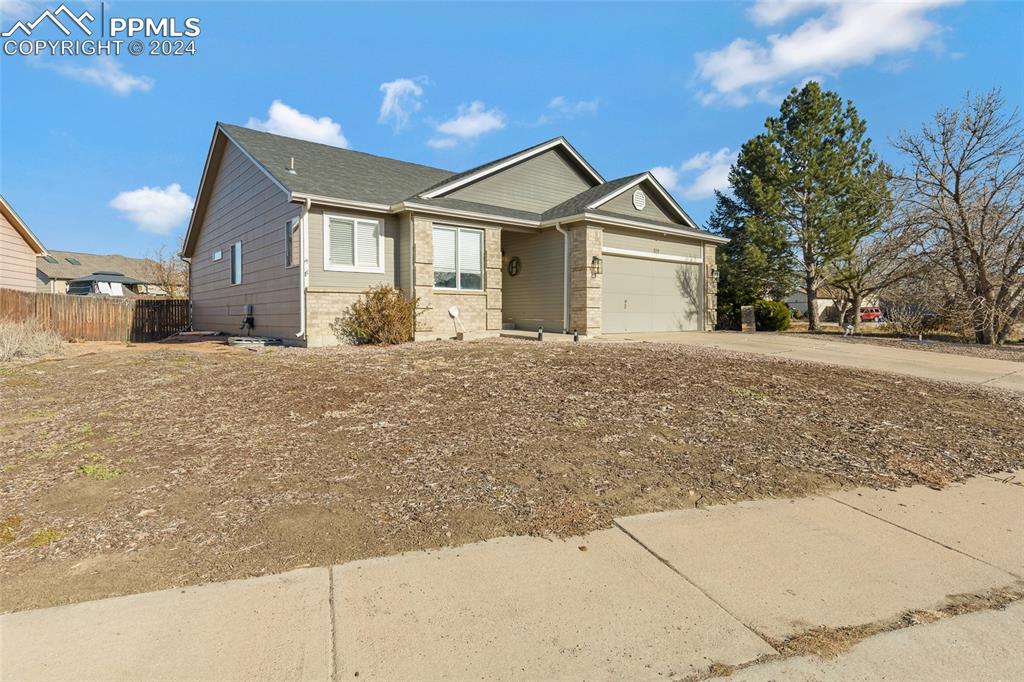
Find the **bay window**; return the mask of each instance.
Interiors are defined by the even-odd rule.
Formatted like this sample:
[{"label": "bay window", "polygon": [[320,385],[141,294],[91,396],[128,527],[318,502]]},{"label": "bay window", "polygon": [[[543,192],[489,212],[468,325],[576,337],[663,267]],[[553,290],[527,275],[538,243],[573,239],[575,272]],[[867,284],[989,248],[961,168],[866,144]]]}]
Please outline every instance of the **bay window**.
[{"label": "bay window", "polygon": [[434,287],[440,289],[467,290],[483,291],[483,271],[484,231],[476,229],[435,226],[433,230],[434,272]]},{"label": "bay window", "polygon": [[384,240],[381,222],[376,220],[324,214],[324,269],[331,271],[368,272],[384,272],[383,256],[384,252]]}]

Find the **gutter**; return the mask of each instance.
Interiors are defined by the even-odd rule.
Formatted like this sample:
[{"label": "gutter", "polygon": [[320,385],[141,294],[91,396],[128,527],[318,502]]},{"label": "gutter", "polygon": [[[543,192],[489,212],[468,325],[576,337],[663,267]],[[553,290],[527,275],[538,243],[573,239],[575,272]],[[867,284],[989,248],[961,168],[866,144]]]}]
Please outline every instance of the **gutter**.
[{"label": "gutter", "polygon": [[306,291],[308,287],[309,260],[308,255],[308,214],[311,207],[311,199],[306,197],[300,213],[299,221],[300,231],[300,316],[300,328],[295,337],[305,340],[306,334]]},{"label": "gutter", "polygon": [[569,333],[569,320],[570,274],[570,237],[567,231],[562,227],[560,222],[556,222],[554,226],[556,231],[563,235],[563,333]]}]

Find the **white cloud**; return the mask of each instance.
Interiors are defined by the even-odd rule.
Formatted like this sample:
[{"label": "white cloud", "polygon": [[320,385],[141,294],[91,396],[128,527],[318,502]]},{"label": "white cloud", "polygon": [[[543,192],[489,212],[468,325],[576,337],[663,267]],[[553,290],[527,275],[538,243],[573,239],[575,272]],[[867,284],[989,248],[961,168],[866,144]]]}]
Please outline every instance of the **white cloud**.
[{"label": "white cloud", "polygon": [[254,117],[248,120],[246,127],[276,134],[344,148],[350,146],[342,131],[340,124],[325,116],[318,118],[303,113],[279,100],[274,100],[268,110],[268,118],[262,121]]},{"label": "white cloud", "polygon": [[39,60],[34,63],[54,70],[61,74],[79,81],[99,86],[110,90],[120,95],[126,95],[136,91],[148,92],[153,88],[155,81],[147,76],[137,76],[124,72],[120,62],[110,56],[85,57],[80,61],[63,61]]},{"label": "white cloud", "polygon": [[684,198],[694,200],[705,199],[714,195],[715,190],[724,191],[728,190],[728,177],[731,166],[736,161],[737,153],[727,148],[722,148],[716,152],[707,151],[696,154],[675,167],[663,166],[652,169],[651,173],[669,190],[677,193]]},{"label": "white cloud", "polygon": [[548,102],[545,112],[539,117],[534,125],[543,125],[556,120],[563,120],[572,119],[586,115],[593,115],[597,113],[599,103],[598,99],[586,100],[570,100],[564,96],[559,95],[553,98]]},{"label": "white cloud", "polygon": [[146,186],[135,190],[121,192],[110,201],[109,206],[120,211],[142,231],[165,235],[183,224],[190,215],[193,204],[193,198],[183,192],[178,182],[163,188]]},{"label": "white cloud", "polygon": [[879,57],[915,50],[934,39],[943,28],[926,18],[927,13],[939,6],[961,2],[963,0],[911,0],[900,2],[883,2],[856,0],[811,0],[792,3],[775,0],[760,0],[749,12],[755,22],[765,25],[775,24],[811,11],[817,11],[789,32],[768,35],[765,43],[739,38],[720,50],[696,54],[698,76],[711,87],[697,96],[704,105],[723,100],[740,107],[752,101],[774,99],[772,88],[815,73],[836,73],[849,66],[870,64]]},{"label": "white cloud", "polygon": [[384,93],[378,123],[390,123],[396,131],[408,126],[410,114],[421,109],[422,105],[419,99],[423,94],[422,84],[426,79],[415,79],[400,78],[393,81],[382,83],[379,89]]},{"label": "white cloud", "polygon": [[427,143],[431,148],[438,149],[446,149],[454,147],[458,144],[458,140],[451,138],[440,138],[430,138]]},{"label": "white cloud", "polygon": [[469,104],[459,105],[456,117],[438,124],[435,129],[443,136],[433,138],[428,141],[428,145],[436,149],[450,148],[461,142],[475,138],[485,133],[504,128],[506,124],[506,116],[496,108],[487,109],[483,101],[475,100]]}]

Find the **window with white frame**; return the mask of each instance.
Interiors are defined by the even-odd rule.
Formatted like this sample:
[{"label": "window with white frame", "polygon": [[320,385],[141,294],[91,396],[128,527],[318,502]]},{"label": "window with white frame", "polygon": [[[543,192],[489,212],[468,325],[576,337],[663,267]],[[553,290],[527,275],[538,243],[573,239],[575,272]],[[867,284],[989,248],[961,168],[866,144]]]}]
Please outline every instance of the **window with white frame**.
[{"label": "window with white frame", "polygon": [[434,276],[434,287],[442,289],[469,290],[483,290],[483,261],[484,231],[476,229],[435,226],[433,230]]},{"label": "window with white frame", "polygon": [[301,242],[299,231],[300,223],[299,219],[292,219],[287,222],[285,226],[285,243],[286,267],[292,267],[298,265],[300,260]]},{"label": "window with white frame", "polygon": [[239,241],[231,245],[231,285],[242,284],[242,242]]},{"label": "window with white frame", "polygon": [[384,250],[384,238],[381,222],[377,220],[331,215],[324,215],[324,269],[335,271],[370,272],[384,272],[383,254]]}]

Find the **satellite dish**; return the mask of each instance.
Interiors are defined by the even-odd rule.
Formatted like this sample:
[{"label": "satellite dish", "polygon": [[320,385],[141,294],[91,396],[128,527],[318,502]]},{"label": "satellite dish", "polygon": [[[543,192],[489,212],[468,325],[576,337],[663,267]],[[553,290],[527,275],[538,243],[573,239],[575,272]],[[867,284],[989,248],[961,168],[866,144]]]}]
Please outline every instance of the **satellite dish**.
[{"label": "satellite dish", "polygon": [[459,310],[457,306],[453,306],[448,309],[448,314],[451,318],[456,319],[459,317]]}]

